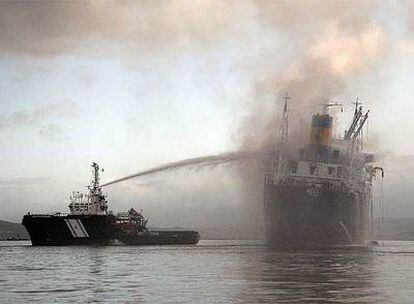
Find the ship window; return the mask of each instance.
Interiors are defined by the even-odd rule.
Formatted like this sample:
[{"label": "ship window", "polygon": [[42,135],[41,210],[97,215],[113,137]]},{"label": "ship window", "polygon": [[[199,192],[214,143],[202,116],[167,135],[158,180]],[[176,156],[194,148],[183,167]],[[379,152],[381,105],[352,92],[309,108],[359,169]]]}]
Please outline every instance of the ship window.
[{"label": "ship window", "polygon": [[337,172],[337,177],[342,178],[347,178],[347,174],[348,175],[346,171],[346,168],[341,166],[339,166]]},{"label": "ship window", "polygon": [[372,154],[368,154],[370,155],[366,155],[365,158],[365,162],[374,162],[374,155]]},{"label": "ship window", "polygon": [[299,159],[302,160],[303,160],[305,155],[305,151],[303,148],[299,150]]},{"label": "ship window", "polygon": [[333,153],[334,158],[335,157],[339,157],[339,150],[334,150]]},{"label": "ship window", "polygon": [[315,166],[310,166],[310,175],[315,175],[316,173],[316,171],[317,167]]},{"label": "ship window", "polygon": [[328,174],[330,175],[334,175],[335,171],[335,168],[333,167],[328,167]]}]

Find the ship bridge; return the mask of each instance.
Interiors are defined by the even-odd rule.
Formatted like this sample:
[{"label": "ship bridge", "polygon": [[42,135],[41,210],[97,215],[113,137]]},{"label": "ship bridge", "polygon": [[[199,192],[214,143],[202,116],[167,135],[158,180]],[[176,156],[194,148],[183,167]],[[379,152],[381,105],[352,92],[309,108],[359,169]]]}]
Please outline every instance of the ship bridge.
[{"label": "ship bridge", "polygon": [[87,188],[89,189],[89,193],[85,194],[78,192],[73,192],[69,199],[69,206],[70,214],[79,215],[83,214],[92,215],[104,215],[108,214],[108,204],[105,196],[102,192],[102,188],[99,182],[99,165],[95,161],[92,165],[92,176],[91,184]]}]

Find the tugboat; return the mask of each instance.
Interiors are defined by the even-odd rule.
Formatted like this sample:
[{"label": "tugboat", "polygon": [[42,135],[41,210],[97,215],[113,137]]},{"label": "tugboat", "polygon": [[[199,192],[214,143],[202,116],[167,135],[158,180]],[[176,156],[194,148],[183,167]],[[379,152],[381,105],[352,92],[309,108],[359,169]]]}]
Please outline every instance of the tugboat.
[{"label": "tugboat", "polygon": [[69,206],[70,213],[66,215],[61,213],[49,214],[30,214],[30,211],[23,217],[22,222],[29,234],[33,246],[52,246],[75,245],[186,245],[197,244],[200,238],[198,231],[170,231],[150,230],[146,227],[148,221],[143,215],[132,208],[127,212],[115,214],[111,211],[108,211],[108,203],[105,196],[102,192],[102,187],[99,183],[99,165],[96,163],[92,163],[93,176],[88,194],[84,194],[77,192],[73,192],[69,200]]}]

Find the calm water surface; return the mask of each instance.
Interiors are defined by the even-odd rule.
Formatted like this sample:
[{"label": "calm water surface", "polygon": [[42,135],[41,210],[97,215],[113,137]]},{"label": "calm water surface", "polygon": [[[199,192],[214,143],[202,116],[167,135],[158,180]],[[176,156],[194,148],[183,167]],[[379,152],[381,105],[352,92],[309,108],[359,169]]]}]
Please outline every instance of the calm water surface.
[{"label": "calm water surface", "polygon": [[388,242],[372,251],[336,250],[324,251],[274,251],[254,242],[228,241],[205,241],[195,246],[145,247],[32,247],[29,242],[0,242],[0,303],[93,303],[97,302],[114,303],[414,303],[414,242]]}]

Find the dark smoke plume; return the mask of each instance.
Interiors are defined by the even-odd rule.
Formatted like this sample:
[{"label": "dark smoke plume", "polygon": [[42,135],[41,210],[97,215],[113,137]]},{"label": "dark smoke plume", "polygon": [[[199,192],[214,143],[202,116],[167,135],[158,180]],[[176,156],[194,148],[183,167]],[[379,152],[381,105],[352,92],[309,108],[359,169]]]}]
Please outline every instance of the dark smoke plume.
[{"label": "dark smoke plume", "polygon": [[213,46],[219,41],[231,35],[237,35],[245,26],[243,21],[246,17],[245,9],[250,10],[251,4],[247,2],[234,6],[231,2],[189,1],[164,1],[160,2],[142,1],[109,1],[1,1],[0,9],[0,55],[24,55],[40,57],[47,57],[78,53],[93,56],[114,55],[128,59],[138,59],[152,54],[161,55],[178,54],[187,51],[201,50]]},{"label": "dark smoke plume", "polygon": [[[256,1],[265,26],[274,27],[285,32],[289,39],[286,43],[291,44],[292,54],[284,63],[282,70],[276,71],[271,67],[260,70],[251,98],[252,107],[251,120],[247,119],[241,131],[241,140],[243,148],[251,148],[253,144],[257,150],[259,141],[256,136],[252,144],[252,134],[260,135],[262,147],[268,147],[273,145],[275,129],[275,113],[281,111],[282,105],[282,95],[287,93],[292,97],[290,101],[290,135],[293,142],[302,144],[306,142],[309,131],[308,127],[311,115],[322,109],[322,104],[340,96],[354,79],[373,70],[389,54],[390,42],[383,27],[375,20],[374,16],[378,5],[372,2],[341,1]],[[277,103],[275,108],[275,98]]]}]

